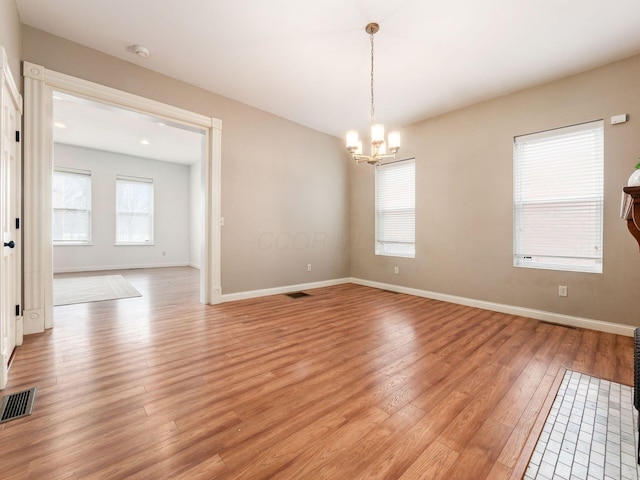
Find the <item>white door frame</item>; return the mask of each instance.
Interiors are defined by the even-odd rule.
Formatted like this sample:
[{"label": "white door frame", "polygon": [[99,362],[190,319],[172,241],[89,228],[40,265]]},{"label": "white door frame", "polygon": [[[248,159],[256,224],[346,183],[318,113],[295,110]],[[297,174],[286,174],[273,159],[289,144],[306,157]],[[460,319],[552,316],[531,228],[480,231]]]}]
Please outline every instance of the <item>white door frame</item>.
[{"label": "white door frame", "polygon": [[202,115],[122,91],[53,71],[29,62],[23,62],[25,110],[24,115],[24,183],[23,228],[24,250],[24,308],[23,313],[25,334],[38,333],[53,326],[53,250],[51,238],[52,207],[51,200],[51,187],[53,164],[53,90],[58,91],[165,119],[205,131],[207,147],[202,167],[204,183],[204,245],[201,263],[201,282],[200,299],[203,304],[221,303],[220,243],[221,191],[221,138],[222,122],[215,118]]},{"label": "white door frame", "polygon": [[[9,253],[14,259],[0,263],[0,286],[2,290],[0,297],[6,304],[0,305],[3,310],[0,320],[0,389],[4,389],[8,380],[8,366],[14,347],[20,346],[23,341],[21,309],[20,311],[22,277],[21,266],[21,231],[16,223],[20,221],[21,215],[21,150],[20,145],[22,109],[23,107],[22,98],[16,86],[14,78],[9,67],[5,49],[0,46],[0,104],[2,108],[0,115],[0,155],[4,156],[2,162],[11,162],[10,168],[5,165],[0,170],[6,175],[7,169],[12,177],[3,179],[3,187],[5,181],[10,184],[7,191],[2,192],[3,197],[1,214],[3,217],[2,226],[10,225],[9,232],[2,231],[3,242],[13,241],[15,245]],[[9,150],[12,161],[3,155]],[[3,247],[2,255],[5,256],[9,247]],[[11,218],[3,218],[9,210]],[[8,265],[12,266],[7,271],[4,270]],[[10,196],[5,195],[8,190]],[[6,140],[10,145],[5,145]]]}]

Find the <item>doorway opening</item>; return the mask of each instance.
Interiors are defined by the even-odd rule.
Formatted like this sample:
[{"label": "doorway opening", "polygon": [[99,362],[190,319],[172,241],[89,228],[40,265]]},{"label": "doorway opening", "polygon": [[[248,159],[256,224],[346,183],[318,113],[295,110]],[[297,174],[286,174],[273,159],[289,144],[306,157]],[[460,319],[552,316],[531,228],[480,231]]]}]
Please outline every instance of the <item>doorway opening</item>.
[{"label": "doorway opening", "polygon": [[[120,298],[124,278],[118,274],[130,269],[190,266],[199,270],[204,246],[202,205],[204,196],[202,180],[203,158],[206,152],[206,130],[179,124],[158,117],[53,90],[53,127],[52,230],[54,283],[53,298],[54,306],[103,298]],[[68,278],[70,273],[85,272],[86,281],[63,281],[60,276]]]},{"label": "doorway opening", "polygon": [[201,173],[202,192],[203,244],[201,256],[200,285],[200,303],[212,304],[221,302],[220,261],[220,237],[221,133],[222,125],[220,120],[108,87],[49,70],[39,65],[24,62],[23,70],[25,95],[24,198],[25,241],[24,258],[24,334],[37,333],[53,326],[53,272],[52,217],[53,137],[53,94],[57,92],[138,113],[184,126],[204,131],[204,152]]}]

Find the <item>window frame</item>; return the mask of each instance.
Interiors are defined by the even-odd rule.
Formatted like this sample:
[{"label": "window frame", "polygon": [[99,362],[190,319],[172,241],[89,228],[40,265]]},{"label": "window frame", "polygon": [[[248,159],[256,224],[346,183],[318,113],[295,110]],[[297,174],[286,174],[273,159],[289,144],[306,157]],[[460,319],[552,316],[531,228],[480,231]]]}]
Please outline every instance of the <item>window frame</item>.
[{"label": "window frame", "polygon": [[[416,222],[416,197],[415,193],[416,173],[416,166],[415,157],[382,164],[375,167],[375,237],[374,241],[375,249],[375,255],[392,257],[415,258],[416,254],[415,228]],[[410,181],[413,193],[412,198],[412,206],[400,208],[381,210],[381,171],[387,169],[399,168],[408,166],[409,164],[412,168],[412,181]],[[388,240],[388,232],[385,236],[381,230],[381,216],[386,212],[393,211],[397,212],[401,210],[407,211],[411,216],[410,224],[412,224],[411,242],[394,241]],[[407,245],[406,249],[402,249],[402,244]]]},{"label": "window frame", "polygon": [[[154,181],[152,178],[125,176],[127,175],[116,175],[116,182],[115,205],[115,246],[153,246],[155,233],[154,217],[155,210],[154,196],[155,192]],[[150,207],[150,211],[147,215],[143,212],[123,212],[119,211],[119,204],[120,192],[119,187],[122,182],[150,185],[150,196],[149,201]],[[142,241],[120,240],[120,221],[121,215],[149,217],[149,241]]]},{"label": "window frame", "polygon": [[[77,169],[60,166],[54,166],[52,177],[52,226],[51,238],[53,246],[92,246],[92,188],[92,172],[88,170]],[[86,203],[87,209],[59,208],[55,208],[55,200],[53,190],[53,184],[55,180],[56,173],[88,178],[87,187],[84,193],[87,198]],[[56,210],[73,211],[83,211],[87,212],[86,229],[86,240],[68,240],[70,239],[56,240],[54,237],[55,232]]]},{"label": "window frame", "polygon": [[[597,120],[514,137],[513,154],[513,266],[518,267],[573,272],[602,274],[603,270],[604,252],[604,120]],[[524,148],[542,148],[546,145],[548,152],[543,159],[534,164],[541,168],[563,149],[570,142],[574,143],[586,135],[596,135],[591,139],[581,144],[589,156],[587,166],[578,162],[567,172],[565,168],[570,162],[560,165],[563,176],[557,178],[574,178],[588,185],[592,190],[578,193],[563,191],[559,182],[555,195],[549,194],[545,197],[539,192],[527,198],[523,169],[532,167],[533,161],[526,165]],[[577,218],[576,211],[588,218],[589,222],[584,222],[579,226],[592,229],[590,234],[581,230],[584,234],[579,243],[571,245],[563,245],[559,243],[544,247],[539,243],[535,246],[525,247],[524,230],[527,226],[524,215],[529,206],[529,220],[534,214],[537,205],[541,214],[552,213],[558,217],[566,216]],[[571,229],[571,223],[560,223],[554,226],[554,231]],[[589,241],[593,242],[594,254],[588,255],[584,253],[588,247]],[[572,249],[569,255],[556,253],[564,249]],[[550,144],[561,141],[563,146],[557,148]],[[582,179],[587,174],[592,177],[587,181]],[[548,182],[544,188],[549,189]]]}]

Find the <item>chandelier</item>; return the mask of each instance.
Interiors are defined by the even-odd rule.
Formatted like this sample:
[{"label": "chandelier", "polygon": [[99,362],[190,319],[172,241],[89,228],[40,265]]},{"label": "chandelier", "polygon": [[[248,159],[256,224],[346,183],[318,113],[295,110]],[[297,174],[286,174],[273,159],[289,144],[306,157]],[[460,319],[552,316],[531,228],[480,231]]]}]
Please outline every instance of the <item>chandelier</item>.
[{"label": "chandelier", "polygon": [[371,96],[370,121],[371,127],[371,149],[369,155],[363,155],[362,142],[358,137],[358,132],[354,130],[347,131],[346,136],[346,147],[349,152],[356,163],[367,163],[379,166],[384,159],[395,159],[396,154],[400,147],[400,133],[396,131],[388,133],[388,142],[385,143],[384,134],[384,125],[375,123],[374,92],[374,35],[379,29],[378,23],[370,23],[365,27],[365,31],[370,35],[371,51],[371,63],[370,78],[371,86],[370,90]]}]

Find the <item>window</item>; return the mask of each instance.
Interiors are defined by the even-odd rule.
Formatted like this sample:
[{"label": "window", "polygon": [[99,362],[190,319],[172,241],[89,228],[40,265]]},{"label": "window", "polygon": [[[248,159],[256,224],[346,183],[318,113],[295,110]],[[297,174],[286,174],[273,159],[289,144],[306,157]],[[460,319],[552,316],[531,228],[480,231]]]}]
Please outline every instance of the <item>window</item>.
[{"label": "window", "polygon": [[126,244],[149,245],[153,244],[153,214],[154,210],[153,193],[153,180],[149,179],[118,176],[116,182],[116,244]]},{"label": "window", "polygon": [[52,199],[53,211],[52,236],[54,244],[91,244],[91,173],[86,171],[74,170],[57,167],[53,171],[52,184]]},{"label": "window", "polygon": [[514,266],[583,272],[602,273],[603,243],[603,171],[604,167],[603,138],[603,121],[588,123],[514,138]]},{"label": "window", "polygon": [[378,166],[376,168],[376,255],[383,255],[415,258],[415,160],[411,159]]}]

